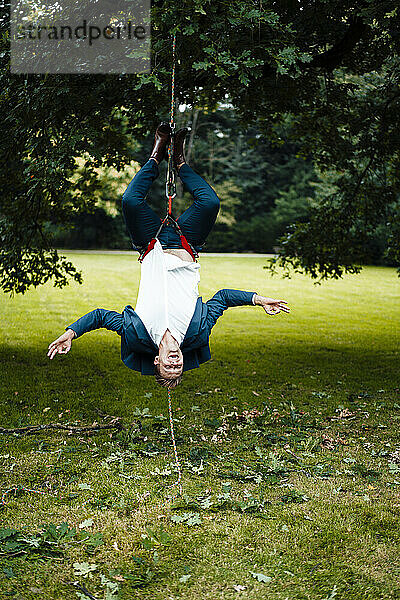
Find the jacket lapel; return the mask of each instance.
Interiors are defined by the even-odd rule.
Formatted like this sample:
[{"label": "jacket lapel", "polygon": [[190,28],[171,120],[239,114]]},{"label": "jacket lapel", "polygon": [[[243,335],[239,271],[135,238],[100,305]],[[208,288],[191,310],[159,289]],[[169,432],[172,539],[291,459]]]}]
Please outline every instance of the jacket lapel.
[{"label": "jacket lapel", "polygon": [[[158,354],[158,349],[156,345],[151,338],[146,329],[143,323],[137,314],[132,307],[129,305],[125,307],[123,312],[124,316],[124,327],[127,332],[129,328],[133,328],[137,341],[140,345],[144,346],[146,350],[155,353],[153,354]],[[136,350],[140,352],[140,348]]]},{"label": "jacket lapel", "polygon": [[195,339],[199,334],[202,316],[203,305],[202,301],[202,297],[198,297],[194,313],[187,330],[184,339],[182,343],[182,347],[186,347],[190,345]]}]

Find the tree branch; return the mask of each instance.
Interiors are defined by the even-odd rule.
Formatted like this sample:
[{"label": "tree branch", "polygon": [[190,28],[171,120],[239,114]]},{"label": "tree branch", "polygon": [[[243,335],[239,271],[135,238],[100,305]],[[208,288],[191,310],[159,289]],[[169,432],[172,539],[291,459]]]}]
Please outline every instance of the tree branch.
[{"label": "tree branch", "polygon": [[[328,71],[330,71],[339,66],[345,57],[350,54],[356,45],[361,39],[368,27],[359,16],[355,16],[351,20],[349,27],[343,37],[328,50],[316,56],[308,63],[304,63],[303,70],[305,71],[311,68],[323,68]],[[263,68],[263,76],[268,77],[276,76],[276,69],[269,64],[265,64]]]},{"label": "tree branch", "polygon": [[115,428],[116,429],[120,430],[124,427],[117,417],[113,423],[103,425],[95,423],[90,426],[81,426],[83,427],[67,425],[58,423],[42,424],[24,427],[8,429],[0,427],[0,434],[12,434],[17,433],[32,434],[39,433],[45,430],[54,429],[69,431],[70,434],[75,433],[79,434]]},{"label": "tree branch", "polygon": [[345,56],[351,53],[355,46],[360,40],[368,27],[359,16],[355,16],[351,20],[349,27],[341,40],[336,43],[330,49],[315,57],[313,59],[306,67],[322,67],[329,71],[333,70],[335,68],[341,63]]}]

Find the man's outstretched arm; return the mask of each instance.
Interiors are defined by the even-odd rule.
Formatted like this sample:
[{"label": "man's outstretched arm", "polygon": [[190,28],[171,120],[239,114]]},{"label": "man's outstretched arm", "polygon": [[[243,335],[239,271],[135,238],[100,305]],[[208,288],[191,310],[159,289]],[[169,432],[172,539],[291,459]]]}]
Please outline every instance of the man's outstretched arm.
[{"label": "man's outstretched arm", "polygon": [[123,317],[121,313],[100,308],[90,312],[83,316],[66,328],[66,332],[49,345],[47,356],[52,360],[56,354],[66,354],[71,348],[73,338],[79,337],[85,333],[100,328],[105,328],[109,330],[115,331],[120,334],[123,326]]},{"label": "man's outstretched arm", "polygon": [[211,330],[211,328],[227,308],[236,306],[249,305],[257,305],[262,306],[266,313],[273,315],[282,311],[286,312],[290,311],[285,301],[270,298],[259,295],[255,292],[251,292],[229,289],[224,289],[218,291],[206,304],[208,308],[207,322]]}]

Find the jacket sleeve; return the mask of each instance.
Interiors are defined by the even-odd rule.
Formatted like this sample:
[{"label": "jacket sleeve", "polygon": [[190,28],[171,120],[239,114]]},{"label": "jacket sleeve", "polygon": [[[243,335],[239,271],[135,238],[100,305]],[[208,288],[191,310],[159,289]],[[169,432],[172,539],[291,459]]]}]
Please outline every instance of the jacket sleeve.
[{"label": "jacket sleeve", "polygon": [[112,331],[116,331],[120,336],[123,324],[123,315],[117,312],[108,310],[102,308],[98,308],[81,317],[76,321],[67,327],[65,329],[72,329],[78,338],[83,334],[90,331],[101,328],[105,328]]},{"label": "jacket sleeve", "polygon": [[210,300],[205,303],[208,310],[207,319],[207,323],[210,329],[214,326],[217,320],[227,308],[232,307],[246,305],[253,305],[253,298],[256,292],[251,292],[229,289],[222,289],[217,292]]}]

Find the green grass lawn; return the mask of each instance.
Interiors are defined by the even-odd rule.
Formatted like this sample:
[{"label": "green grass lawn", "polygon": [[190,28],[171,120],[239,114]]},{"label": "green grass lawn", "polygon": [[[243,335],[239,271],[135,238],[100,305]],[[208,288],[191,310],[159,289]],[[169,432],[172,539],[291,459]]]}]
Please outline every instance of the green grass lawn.
[{"label": "green grass lawn", "polygon": [[399,338],[400,324],[399,282],[394,269],[369,267],[360,274],[317,286],[299,274],[288,280],[268,276],[263,257],[201,257],[201,294],[206,301],[220,288],[242,289],[286,300],[292,309],[290,315],[267,316],[259,306],[228,309],[215,326],[211,338],[212,361],[185,374],[181,386],[173,393],[174,423],[183,476],[184,497],[164,503],[177,476],[169,433],[167,395],[154,381],[126,368],[120,360],[119,335],[101,329],[75,341],[70,353],[51,362],[46,357],[47,345],[78,317],[98,306],[120,311],[128,304],[135,305],[140,271],[135,256],[73,254],[73,261],[84,271],[85,283],[58,290],[48,285],[18,298],[1,297],[1,426],[7,428],[56,422],[73,425],[108,424],[112,417],[121,417],[123,430],[77,435],[58,431],[29,435],[1,434],[1,491],[20,486],[45,492],[10,491],[0,515],[0,598],[57,600],[71,598],[174,600],[230,599],[235,598],[279,600],[372,600],[400,598],[399,522],[400,458]]}]

